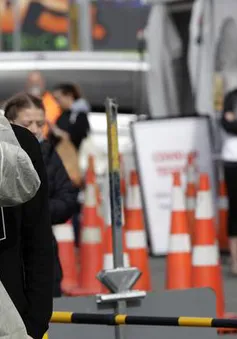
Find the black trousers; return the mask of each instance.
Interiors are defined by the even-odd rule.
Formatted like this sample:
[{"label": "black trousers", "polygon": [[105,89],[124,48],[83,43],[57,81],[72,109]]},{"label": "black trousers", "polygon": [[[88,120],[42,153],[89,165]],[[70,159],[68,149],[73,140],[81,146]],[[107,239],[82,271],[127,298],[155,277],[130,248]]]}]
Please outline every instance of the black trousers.
[{"label": "black trousers", "polygon": [[225,180],[227,191],[227,195],[229,207],[228,212],[228,229],[227,229],[229,238],[230,237],[237,237],[237,162],[224,162],[224,172]]}]

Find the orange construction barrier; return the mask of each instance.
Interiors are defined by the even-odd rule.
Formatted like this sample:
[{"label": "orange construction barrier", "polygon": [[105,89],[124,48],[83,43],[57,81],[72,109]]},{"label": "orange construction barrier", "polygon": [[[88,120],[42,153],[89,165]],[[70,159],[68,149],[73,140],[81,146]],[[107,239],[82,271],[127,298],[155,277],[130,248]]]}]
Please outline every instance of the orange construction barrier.
[{"label": "orange construction barrier", "polygon": [[98,219],[97,208],[96,185],[96,180],[95,176],[93,158],[89,156],[89,166],[86,175],[86,179],[85,200],[83,210],[83,221],[81,230],[80,259],[80,264],[79,287],[71,291],[71,295],[89,295],[99,293],[101,292],[102,286],[98,279],[96,277],[98,273],[102,268],[103,257],[102,240],[102,233],[101,226]]},{"label": "orange construction barrier", "polygon": [[173,185],[172,204],[171,227],[169,240],[167,260],[166,269],[166,289],[184,289],[191,288],[192,284],[191,276],[192,274],[191,242],[190,237],[188,223],[187,213],[185,205],[185,196],[181,186],[181,182],[180,173],[173,173]]},{"label": "orange construction barrier", "polygon": [[225,182],[222,174],[221,172],[219,183],[219,197],[218,201],[219,213],[218,219],[219,223],[218,232],[218,238],[219,242],[220,250],[223,251],[227,252],[229,249],[229,245],[227,232],[227,228],[228,208],[228,204],[226,188]]},{"label": "orange construction barrier", "polygon": [[136,283],[133,288],[137,290],[144,290],[148,291],[151,290],[151,277],[149,265],[149,259],[148,255],[146,233],[144,225],[143,215],[140,190],[138,177],[136,171],[132,170],[130,174],[130,181],[129,186],[127,191],[126,204],[125,219],[126,239],[126,243],[128,250],[130,261],[131,267],[137,267],[142,273],[141,277]]},{"label": "orange construction barrier", "polygon": [[59,257],[63,273],[63,279],[61,285],[62,292],[67,295],[68,295],[70,291],[78,285],[77,276],[78,278],[78,270],[74,243],[75,241],[73,227],[70,220],[66,224],[62,224],[53,226],[53,232],[57,241],[58,245],[58,249]]},{"label": "orange construction barrier", "polygon": [[199,187],[197,195],[197,203],[195,217],[194,237],[192,261],[193,281],[193,287],[203,288],[204,287],[209,287],[215,290],[217,302],[217,317],[224,317],[224,297],[222,277],[219,254],[219,249],[217,243],[216,231],[214,223],[214,219],[212,199],[210,188],[209,178],[207,174],[201,174],[200,176]]},{"label": "orange construction barrier", "polygon": [[189,229],[191,240],[192,243],[193,236],[193,232],[195,217],[196,196],[196,189],[197,173],[197,169],[195,165],[195,158],[192,152],[188,156],[188,162],[186,172],[187,178],[186,195],[186,199],[187,213]]}]

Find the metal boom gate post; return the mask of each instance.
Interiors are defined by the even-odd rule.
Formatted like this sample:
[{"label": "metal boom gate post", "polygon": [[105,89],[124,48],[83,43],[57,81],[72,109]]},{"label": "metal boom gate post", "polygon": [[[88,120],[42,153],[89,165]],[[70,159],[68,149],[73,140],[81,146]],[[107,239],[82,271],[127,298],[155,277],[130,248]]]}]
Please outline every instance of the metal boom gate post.
[{"label": "metal boom gate post", "polygon": [[[107,98],[106,101],[107,128],[108,142],[109,176],[110,195],[112,231],[113,245],[113,259],[114,269],[102,270],[96,277],[110,290],[111,294],[101,295],[97,295],[97,303],[114,303],[115,313],[126,313],[126,301],[133,299],[143,298],[147,295],[145,291],[130,291],[132,287],[140,277],[141,273],[137,268],[133,267],[125,268],[123,258],[122,227],[121,193],[120,190],[120,173],[119,156],[118,143],[117,120],[118,105],[114,99]],[[115,326],[115,335],[116,339],[125,339],[124,329],[120,326]]]}]

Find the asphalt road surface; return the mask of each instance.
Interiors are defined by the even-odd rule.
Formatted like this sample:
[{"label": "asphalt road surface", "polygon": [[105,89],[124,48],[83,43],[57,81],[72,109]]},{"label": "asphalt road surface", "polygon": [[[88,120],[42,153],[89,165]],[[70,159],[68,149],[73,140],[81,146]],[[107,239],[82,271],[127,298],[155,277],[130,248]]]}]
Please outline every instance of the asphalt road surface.
[{"label": "asphalt road surface", "polygon": [[[237,277],[233,277],[229,272],[229,268],[228,264],[229,260],[227,256],[222,256],[222,269],[224,284],[224,288],[226,307],[225,312],[232,312],[237,314]],[[165,282],[165,259],[160,257],[156,258],[150,258],[150,262],[152,274],[152,287],[155,292],[161,292],[164,290]],[[228,339],[232,339],[237,338],[237,332],[235,335],[231,335],[227,334]]]}]

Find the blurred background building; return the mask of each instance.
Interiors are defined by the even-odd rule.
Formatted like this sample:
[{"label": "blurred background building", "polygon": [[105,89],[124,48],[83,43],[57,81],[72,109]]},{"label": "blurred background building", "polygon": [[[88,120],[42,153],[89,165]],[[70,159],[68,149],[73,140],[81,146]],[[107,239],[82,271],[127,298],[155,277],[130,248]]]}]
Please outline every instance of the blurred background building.
[{"label": "blurred background building", "polygon": [[[189,114],[193,111],[193,107],[186,59],[189,39],[189,27],[192,5],[192,1],[168,1],[162,12],[160,3],[158,13],[156,6],[148,1],[132,0],[119,1],[115,0],[99,0],[95,1],[85,0],[1,0],[0,5],[0,51],[5,52],[28,52],[24,55],[1,53],[1,60],[14,61],[35,60],[42,62],[33,66],[29,63],[28,68],[38,68],[45,73],[49,87],[67,77],[74,81],[78,79],[88,98],[91,103],[93,111],[102,111],[106,95],[116,96],[120,104],[120,111],[126,113],[143,112],[147,115],[156,102],[147,92],[147,83],[143,76],[147,71],[147,58],[143,54],[138,36],[146,27],[150,37],[157,34],[157,43],[162,43],[162,39],[170,41],[167,51],[162,47],[169,58],[171,64],[165,66],[169,70],[171,65],[173,70],[165,75],[166,85],[171,92],[164,102],[165,107],[170,98],[175,96],[173,106],[160,109],[164,111],[176,108],[176,113]],[[14,93],[21,86],[28,66],[19,63],[11,67],[5,63],[0,69],[0,79],[3,79],[1,72],[9,66],[9,81],[0,92],[0,100],[10,94],[9,85]],[[42,65],[43,60],[59,60],[59,55],[62,61],[60,75],[54,67]],[[168,35],[164,37],[161,21],[165,21],[168,16]],[[158,60],[156,54],[156,41],[152,41],[150,56]],[[148,79],[149,93],[154,85],[154,79]],[[84,52],[79,54],[63,53],[70,51],[79,51]],[[174,94],[173,77],[175,81],[175,87],[179,92]],[[74,61],[74,66],[66,64],[70,60]],[[12,68],[16,69],[12,80]]]}]

